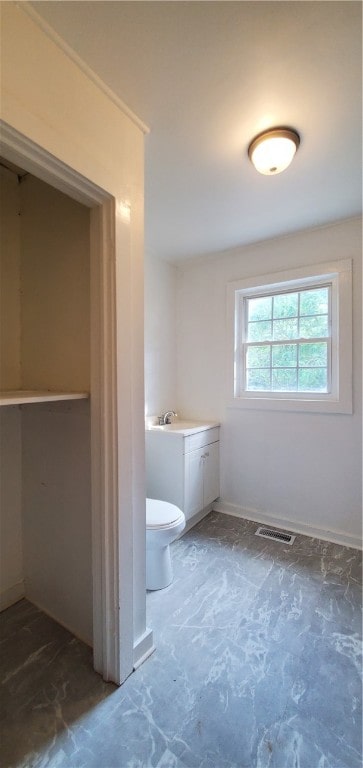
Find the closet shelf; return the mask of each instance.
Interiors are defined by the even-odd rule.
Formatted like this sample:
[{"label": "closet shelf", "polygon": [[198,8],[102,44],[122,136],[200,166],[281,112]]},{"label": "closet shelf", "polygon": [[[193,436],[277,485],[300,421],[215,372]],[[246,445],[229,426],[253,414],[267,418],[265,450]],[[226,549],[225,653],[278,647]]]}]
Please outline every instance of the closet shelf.
[{"label": "closet shelf", "polygon": [[88,392],[73,392],[38,390],[8,390],[0,392],[0,406],[6,406],[58,401],[82,399],[86,399],[90,397]]}]

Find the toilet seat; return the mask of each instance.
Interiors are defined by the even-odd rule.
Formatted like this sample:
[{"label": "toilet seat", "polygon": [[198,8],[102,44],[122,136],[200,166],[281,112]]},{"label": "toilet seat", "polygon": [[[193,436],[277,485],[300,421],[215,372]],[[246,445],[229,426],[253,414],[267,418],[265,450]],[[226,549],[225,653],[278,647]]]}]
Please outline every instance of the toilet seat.
[{"label": "toilet seat", "polygon": [[150,530],[166,530],[179,524],[184,518],[183,512],[175,505],[168,502],[146,498],[146,527]]}]

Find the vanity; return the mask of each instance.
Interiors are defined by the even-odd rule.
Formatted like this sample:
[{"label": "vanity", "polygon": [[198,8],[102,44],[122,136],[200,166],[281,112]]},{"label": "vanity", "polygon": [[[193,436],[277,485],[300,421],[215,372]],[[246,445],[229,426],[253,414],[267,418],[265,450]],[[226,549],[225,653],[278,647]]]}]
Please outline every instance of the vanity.
[{"label": "vanity", "polygon": [[219,435],[220,425],[215,422],[176,421],[170,424],[148,426],[146,430],[146,461],[147,497],[167,501],[176,505],[183,511],[186,519],[186,529],[190,528],[212,509],[212,504],[219,496]]}]

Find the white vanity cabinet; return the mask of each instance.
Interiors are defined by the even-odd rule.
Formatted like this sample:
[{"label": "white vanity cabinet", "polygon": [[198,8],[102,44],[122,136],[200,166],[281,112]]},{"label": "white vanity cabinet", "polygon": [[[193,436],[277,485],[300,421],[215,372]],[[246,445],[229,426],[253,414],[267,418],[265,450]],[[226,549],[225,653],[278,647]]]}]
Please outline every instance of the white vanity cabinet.
[{"label": "white vanity cabinet", "polygon": [[177,422],[169,427],[153,428],[146,431],[146,457],[147,497],[156,498],[176,504],[184,512],[186,520],[199,519],[211,509],[212,503],[219,495],[219,425],[211,424],[194,424],[188,428],[179,426]]}]

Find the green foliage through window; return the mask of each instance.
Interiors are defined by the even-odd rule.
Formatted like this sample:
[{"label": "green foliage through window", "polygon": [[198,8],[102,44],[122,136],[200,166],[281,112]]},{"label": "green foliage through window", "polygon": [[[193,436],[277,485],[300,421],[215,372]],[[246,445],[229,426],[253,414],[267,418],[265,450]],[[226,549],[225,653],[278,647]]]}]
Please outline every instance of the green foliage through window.
[{"label": "green foliage through window", "polygon": [[246,336],[245,349],[246,389],[254,391],[299,392],[327,392],[329,383],[328,368],[329,364],[330,302],[330,286],[321,286],[294,291],[250,298],[246,298]]}]

